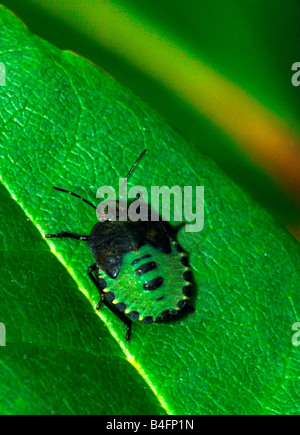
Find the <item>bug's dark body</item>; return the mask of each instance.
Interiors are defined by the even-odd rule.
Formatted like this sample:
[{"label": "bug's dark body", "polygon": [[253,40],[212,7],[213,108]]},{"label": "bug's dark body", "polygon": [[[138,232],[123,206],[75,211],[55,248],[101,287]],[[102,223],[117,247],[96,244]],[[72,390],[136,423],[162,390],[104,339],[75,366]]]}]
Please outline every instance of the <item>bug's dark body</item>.
[{"label": "bug's dark body", "polygon": [[116,278],[121,268],[123,256],[132,251],[138,251],[143,245],[148,244],[153,246],[159,251],[169,254],[171,251],[171,246],[170,239],[167,234],[163,229],[161,222],[130,222],[132,221],[123,222],[118,221],[114,222],[106,221],[97,223],[92,230],[88,241],[88,245],[99,268],[112,278]]},{"label": "bug's dark body", "polygon": [[149,323],[169,320],[177,314],[186,304],[190,290],[190,286],[186,254],[182,250],[177,242],[169,234],[164,222],[110,222],[106,221],[95,225],[89,237],[88,243],[97,264],[94,269],[96,273],[100,292],[119,310],[134,320],[139,320],[145,323]]}]

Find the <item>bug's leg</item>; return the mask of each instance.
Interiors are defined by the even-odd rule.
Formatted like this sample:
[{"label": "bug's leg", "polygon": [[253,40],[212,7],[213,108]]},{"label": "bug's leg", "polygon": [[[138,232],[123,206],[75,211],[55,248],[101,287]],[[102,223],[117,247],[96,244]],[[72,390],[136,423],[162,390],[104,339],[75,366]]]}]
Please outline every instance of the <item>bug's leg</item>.
[{"label": "bug's leg", "polygon": [[88,270],[88,275],[91,280],[95,286],[96,286],[99,291],[100,295],[100,300],[96,307],[96,310],[99,311],[103,303],[105,298],[105,294],[102,287],[99,282],[95,277],[93,274],[97,269],[96,262],[95,264],[89,267]]},{"label": "bug's leg", "polygon": [[104,298],[103,300],[103,304],[114,314],[125,324],[126,328],[126,334],[125,339],[126,341],[130,341],[130,339],[132,328],[132,323],[131,319],[128,318],[112,304],[107,301],[108,300]]},{"label": "bug's leg", "polygon": [[97,280],[93,274],[97,269],[97,265],[95,264],[91,266],[90,266],[88,270],[88,274],[90,278],[94,285],[98,288],[100,295],[100,300],[96,308],[98,310],[100,309],[102,304],[103,304],[114,314],[126,325],[126,341],[129,341],[130,339],[132,327],[132,323],[131,319],[128,318],[119,310],[112,304],[107,301],[105,297],[105,292],[104,292],[102,287],[99,282],[99,280]]},{"label": "bug's leg", "polygon": [[89,237],[90,236],[82,236],[71,233],[65,232],[59,232],[61,233],[53,234],[48,234],[44,236],[44,237],[48,239],[53,238],[70,238],[82,241],[88,241]]}]

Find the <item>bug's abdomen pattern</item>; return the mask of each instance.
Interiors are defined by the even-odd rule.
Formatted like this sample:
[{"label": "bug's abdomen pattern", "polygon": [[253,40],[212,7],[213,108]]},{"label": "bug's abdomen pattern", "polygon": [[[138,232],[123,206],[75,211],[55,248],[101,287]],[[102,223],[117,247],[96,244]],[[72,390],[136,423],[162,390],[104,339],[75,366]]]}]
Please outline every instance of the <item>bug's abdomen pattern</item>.
[{"label": "bug's abdomen pattern", "polygon": [[184,307],[189,296],[191,283],[190,282],[189,273],[190,269],[186,262],[186,255],[182,251],[175,240],[172,244],[172,250],[170,254],[162,253],[149,244],[145,244],[137,251],[129,252],[124,256],[120,272],[117,280],[111,278],[100,271],[101,277],[105,282],[105,286],[104,290],[106,297],[122,311],[134,320],[139,320],[149,324],[155,321],[167,320]]}]

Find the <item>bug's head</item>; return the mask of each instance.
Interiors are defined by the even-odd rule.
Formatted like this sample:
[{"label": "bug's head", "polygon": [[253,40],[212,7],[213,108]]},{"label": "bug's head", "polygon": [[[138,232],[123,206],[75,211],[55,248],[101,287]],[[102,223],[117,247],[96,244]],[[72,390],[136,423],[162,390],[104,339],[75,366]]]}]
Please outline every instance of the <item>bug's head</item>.
[{"label": "bug's head", "polygon": [[127,210],[127,206],[123,203],[118,200],[114,201],[115,200],[106,200],[101,202],[97,208],[97,219],[101,222],[110,221],[108,222],[113,222],[119,220],[120,215],[125,212],[126,214]]},{"label": "bug's head", "polygon": [[97,209],[97,217],[100,222],[104,222],[107,221],[111,222],[118,221],[125,221],[129,220],[134,222],[138,220],[147,221],[149,214],[149,210],[147,202],[142,202],[142,193],[138,193],[135,199],[128,201],[117,199],[116,201],[112,200],[108,200],[102,201],[99,205]]},{"label": "bug's head", "polygon": [[81,200],[86,203],[93,208],[97,210],[97,217],[100,222],[109,221],[114,221],[119,220],[119,218],[127,212],[127,203],[120,199],[128,179],[131,175],[134,169],[146,152],[146,148],[141,154],[135,163],[130,170],[125,180],[123,185],[120,190],[117,200],[106,200],[99,204],[98,208],[93,204],[79,195],[68,190],[57,187],[52,188],[56,190],[62,192],[67,193]]},{"label": "bug's head", "polygon": [[[108,221],[112,222],[120,220],[127,220],[127,216],[128,204],[126,199],[124,200],[122,199],[122,195],[125,189],[128,180],[137,165],[145,154],[147,150],[145,149],[141,154],[132,167],[124,180],[124,182],[120,189],[119,194],[117,200],[105,200],[101,202],[97,208],[97,217],[100,222]],[[141,192],[137,196],[137,200],[139,201],[141,197]]]}]

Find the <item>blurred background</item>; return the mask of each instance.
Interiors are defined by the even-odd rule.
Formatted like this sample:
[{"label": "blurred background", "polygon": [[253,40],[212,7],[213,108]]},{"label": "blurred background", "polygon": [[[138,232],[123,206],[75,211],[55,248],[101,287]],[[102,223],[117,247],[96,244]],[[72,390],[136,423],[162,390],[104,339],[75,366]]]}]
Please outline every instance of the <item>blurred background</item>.
[{"label": "blurred background", "polygon": [[199,0],[63,0],[3,0],[1,2],[22,19],[31,31],[62,49],[75,52],[89,59],[112,75],[157,111],[175,128],[188,138],[192,144],[214,159],[224,171],[266,208],[300,240],[300,87],[292,86],[292,65],[300,60],[300,2],[295,0]]}]

